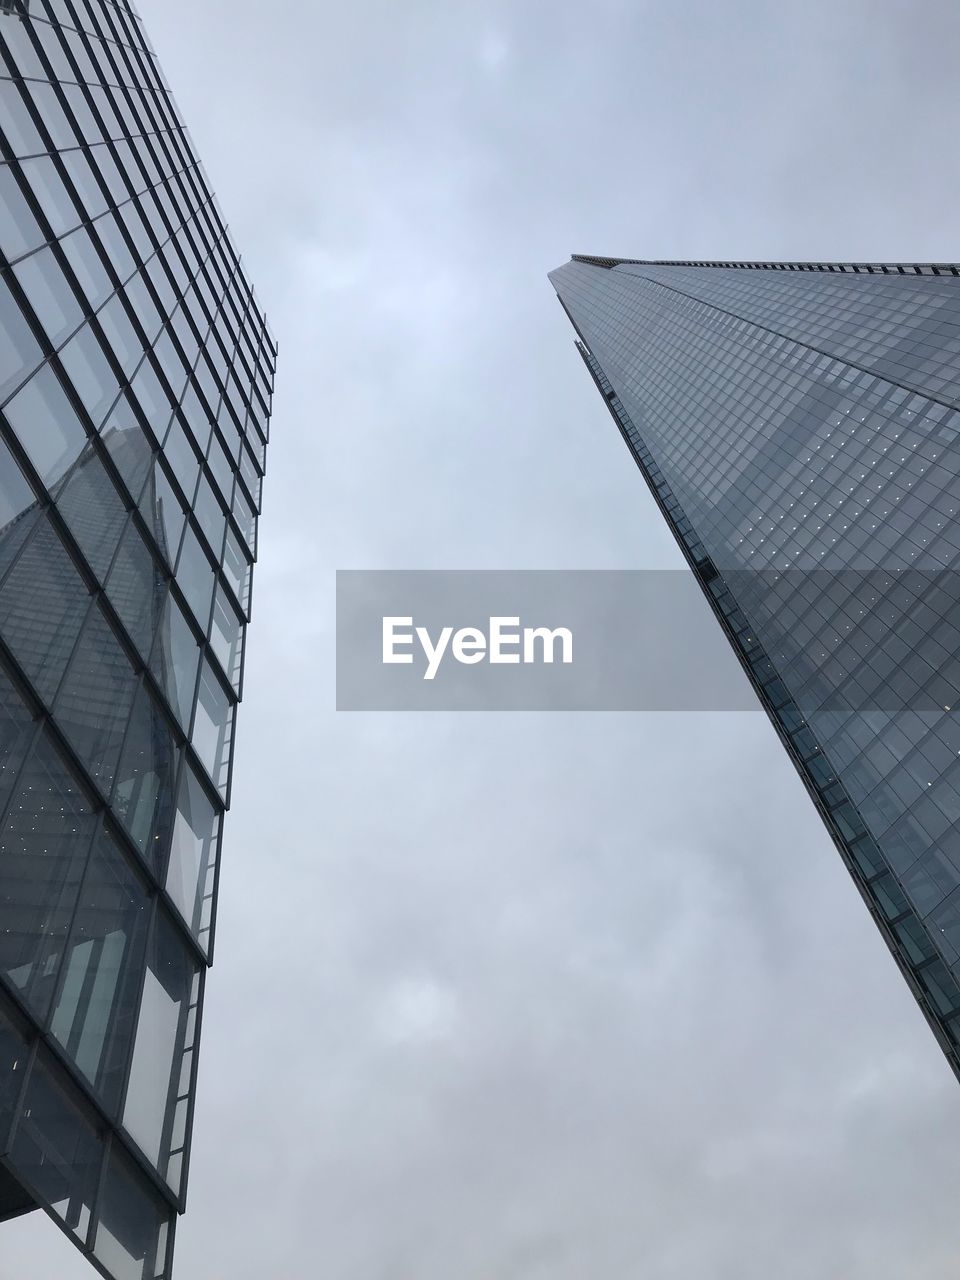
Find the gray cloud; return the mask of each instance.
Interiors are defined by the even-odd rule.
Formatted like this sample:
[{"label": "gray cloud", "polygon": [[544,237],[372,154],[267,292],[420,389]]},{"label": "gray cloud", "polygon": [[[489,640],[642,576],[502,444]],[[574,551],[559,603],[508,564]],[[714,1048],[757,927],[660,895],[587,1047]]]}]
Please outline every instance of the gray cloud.
[{"label": "gray cloud", "polygon": [[[955,1083],[767,723],[758,715],[335,715],[332,576],[336,568],[625,568],[678,566],[680,558],[581,365],[544,273],[575,251],[666,257],[955,258],[958,10],[931,0],[919,15],[905,0],[812,0],[804,5],[685,3],[384,3],[143,0],[142,13],[281,342],[278,391],[221,896],[217,959],[208,986],[189,1211],[178,1227],[177,1280],[331,1277],[343,1280],[576,1280],[603,1275],[669,1280],[938,1280],[957,1268],[955,1197],[960,1109]],[[82,1279],[88,1269],[51,1225],[32,1217],[3,1227],[0,1258],[16,1280]]]}]

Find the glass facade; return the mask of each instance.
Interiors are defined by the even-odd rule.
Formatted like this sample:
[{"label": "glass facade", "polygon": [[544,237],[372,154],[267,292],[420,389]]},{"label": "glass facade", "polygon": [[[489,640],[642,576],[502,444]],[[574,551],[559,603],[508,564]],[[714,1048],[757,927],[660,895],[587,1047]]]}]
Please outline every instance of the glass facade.
[{"label": "glass facade", "polygon": [[577,348],[772,721],[955,1073],[960,1076],[960,524],[960,269],[956,265],[656,262],[576,256],[549,276],[578,335]]},{"label": "glass facade", "polygon": [[0,7],[0,1220],[41,1205],[104,1275],[119,1280],[163,1280],[171,1275],[175,1216],[184,1210],[205,969],[212,959],[222,817],[229,804],[232,754],[277,349],[136,11],[126,0],[34,0]]}]

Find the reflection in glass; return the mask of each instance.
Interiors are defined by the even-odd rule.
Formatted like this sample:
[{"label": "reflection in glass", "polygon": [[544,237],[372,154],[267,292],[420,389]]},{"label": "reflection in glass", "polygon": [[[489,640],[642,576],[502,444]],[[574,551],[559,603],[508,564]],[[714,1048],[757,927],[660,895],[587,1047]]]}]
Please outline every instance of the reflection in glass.
[{"label": "reflection in glass", "polygon": [[86,1118],[82,1102],[63,1086],[63,1076],[46,1053],[40,1052],[32,1068],[21,1118],[10,1154],[11,1163],[27,1183],[81,1241],[85,1238],[99,1178],[103,1147],[94,1127]]},{"label": "reflection in glass", "polygon": [[150,902],[141,882],[107,833],[101,830],[95,842],[83,882],[65,956],[61,986],[53,1010],[50,1030],[97,1092],[111,1113],[115,1110],[132,1043],[132,1029],[139,992],[139,979]]},{"label": "reflection in glass", "polygon": [[5,215],[0,221],[0,249],[10,262],[41,245],[46,238],[24,196],[10,166],[0,164],[0,201]]},{"label": "reflection in glass", "polygon": [[[0,631],[41,697],[49,704],[53,699],[89,607],[91,596],[48,517],[44,513],[36,522],[29,538],[0,587]],[[5,538],[11,538],[19,545],[21,530],[30,524],[15,522],[0,533],[0,556]]]},{"label": "reflection in glass", "polygon": [[126,528],[106,586],[107,595],[142,657],[147,658],[167,588],[167,579],[135,523],[131,521]]},{"label": "reflection in glass", "polygon": [[167,599],[163,617],[158,628],[150,665],[152,671],[174,709],[184,730],[188,730],[193,703],[200,652],[198,643],[181,609],[171,594]]},{"label": "reflection in glass", "polygon": [[235,690],[239,694],[242,661],[244,626],[242,619],[230,602],[223,588],[219,586],[215,602],[210,637],[211,646]]},{"label": "reflection in glass", "polygon": [[173,735],[166,718],[150,694],[146,684],[142,684],[136,698],[118,771],[113,803],[114,809],[148,862],[158,874],[171,829],[175,810],[174,792],[178,754]]},{"label": "reflection in glass", "polygon": [[39,1019],[46,1017],[95,822],[89,806],[77,783],[44,733],[40,735],[25,763],[0,836],[0,878],[5,888],[0,900],[0,969]]},{"label": "reflection in glass", "polygon": [[176,574],[177,580],[202,631],[206,635],[215,583],[214,571],[193,528],[187,527]]},{"label": "reflection in glass", "polygon": [[82,403],[95,427],[99,427],[117,395],[120,384],[93,329],[87,324],[60,350],[59,358]]},{"label": "reflection in glass", "polygon": [[91,568],[102,582],[106,576],[127,518],[127,511],[113,483],[90,443],[73,469],[57,501],[57,506]]},{"label": "reflection in glass", "polygon": [[193,745],[210,776],[223,795],[227,780],[227,770],[232,729],[233,709],[232,702],[207,661],[203,663],[192,740]]},{"label": "reflection in glass", "polygon": [[191,1044],[195,1019],[190,1016],[198,974],[197,967],[178,931],[162,912],[157,915],[154,936],[148,948],[147,967],[123,1114],[123,1125],[160,1172],[164,1174],[171,1147],[171,1126],[178,1096],[184,1055]]},{"label": "reflection in glass", "polygon": [[117,1280],[155,1280],[163,1275],[166,1263],[170,1212],[148,1188],[130,1160],[115,1146],[111,1153],[104,1183],[100,1215],[94,1247],[95,1256]]},{"label": "reflection in glass", "polygon": [[54,492],[58,484],[80,455],[87,441],[86,431],[67,397],[59,380],[50,365],[46,365],[13,397],[4,410],[7,420],[47,488]]},{"label": "reflection in glass", "polygon": [[58,723],[94,778],[108,792],[112,782],[137,682],[129,660],[99,607],[94,607],[89,615],[56,701],[55,712]]},{"label": "reflection in glass", "polygon": [[43,354],[5,280],[0,277],[0,403],[8,396],[41,361]]},{"label": "reflection in glass", "polygon": [[188,763],[183,769],[165,886],[195,935],[206,949],[212,912],[219,814]]}]

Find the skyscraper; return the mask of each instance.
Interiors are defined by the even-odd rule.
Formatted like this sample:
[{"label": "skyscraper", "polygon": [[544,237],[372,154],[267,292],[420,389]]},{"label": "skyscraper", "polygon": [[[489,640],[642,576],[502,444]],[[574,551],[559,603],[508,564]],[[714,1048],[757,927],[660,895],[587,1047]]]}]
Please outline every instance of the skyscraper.
[{"label": "skyscraper", "polygon": [[653,495],[816,805],[854,881],[955,1072],[960,1077],[960,521],[960,269],[956,265],[664,262],[577,256],[549,276],[578,335],[577,346]]},{"label": "skyscraper", "polygon": [[121,1280],[160,1280],[171,1275],[174,1222],[185,1203],[205,971],[212,957],[223,814],[229,805],[234,722],[240,694],[276,348],[137,13],[125,0],[19,0],[0,8],[0,847],[0,1219],[44,1207],[103,1275]]}]

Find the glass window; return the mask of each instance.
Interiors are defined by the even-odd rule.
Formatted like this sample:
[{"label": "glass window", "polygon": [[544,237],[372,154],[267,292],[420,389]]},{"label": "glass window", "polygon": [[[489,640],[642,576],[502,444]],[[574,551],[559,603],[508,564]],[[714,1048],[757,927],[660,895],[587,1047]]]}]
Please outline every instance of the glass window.
[{"label": "glass window", "polygon": [[97,318],[106,338],[109,348],[125,375],[130,376],[140,363],[144,350],[140,340],[118,293],[99,312]]},{"label": "glass window", "polygon": [[4,412],[10,425],[47,488],[54,492],[70,468],[80,456],[88,441],[85,430],[52,368],[48,365],[40,369],[7,405]]},{"label": "glass window", "polygon": [[135,523],[131,522],[126,529],[106,587],[107,595],[129,635],[144,659],[148,655],[167,588],[167,578],[143,538]]},{"label": "glass window", "polygon": [[233,488],[233,481],[234,475],[232,466],[218,439],[215,435],[211,442],[207,461],[214,479],[225,501],[229,504]]},{"label": "glass window", "polygon": [[86,297],[91,309],[96,310],[113,293],[113,286],[99,253],[86,228],[82,227],[62,239],[59,243]]},{"label": "glass window", "polygon": [[131,384],[131,389],[158,443],[164,439],[173,413],[174,402],[149,360],[145,358]]},{"label": "glass window", "polygon": [[35,197],[52,228],[54,235],[58,238],[74,228],[82,220],[75,205],[49,156],[44,156],[21,161],[21,169],[26,177]]},{"label": "glass window", "polygon": [[178,417],[172,422],[163,447],[164,456],[186,497],[189,504],[192,500],[200,467],[200,462]]},{"label": "glass window", "polygon": [[105,579],[127,518],[127,511],[112,481],[94,451],[90,449],[71,472],[68,480],[57,500],[57,505],[89,564],[101,582]]},{"label": "glass window", "polygon": [[103,1144],[92,1124],[86,1118],[83,1104],[64,1088],[61,1072],[41,1049],[32,1068],[20,1120],[10,1155],[12,1165],[43,1202],[48,1205],[80,1242],[84,1241],[88,1230],[103,1157]]},{"label": "glass window", "polygon": [[113,213],[107,213],[95,221],[92,225],[107,253],[109,259],[119,279],[124,282],[133,272],[135,267],[134,260]]},{"label": "glass window", "polygon": [[57,689],[90,603],[89,594],[75,566],[47,517],[43,515],[37,521],[30,537],[4,581],[0,594],[0,632],[40,695],[49,705]]},{"label": "glass window", "polygon": [[110,790],[137,682],[129,661],[114,633],[98,607],[94,607],[87,620],[56,701],[55,712],[58,725],[72,744],[89,771],[106,792]]},{"label": "glass window", "polygon": [[81,889],[64,961],[60,988],[54,1006],[50,1030],[100,1096],[109,1114],[116,1111],[126,1066],[132,1047],[132,1031],[139,995],[139,983],[150,905],[146,890],[110,836],[102,829],[94,843]]},{"label": "glass window", "polygon": [[59,358],[81,401],[91,418],[95,427],[99,426],[118,395],[120,384],[93,329],[87,324],[60,350]]},{"label": "glass window", "polygon": [[158,335],[162,326],[161,316],[146,284],[144,274],[141,272],[131,277],[123,287],[128,303],[133,309],[147,337],[148,344],[152,344]]},{"label": "glass window", "polygon": [[37,738],[22,770],[0,837],[0,872],[5,890],[0,898],[0,967],[29,1008],[41,1022],[45,1019],[54,991],[59,963],[75,905],[94,826],[94,818],[82,790],[44,733]]},{"label": "glass window", "polygon": [[28,375],[42,361],[43,353],[18,304],[13,297],[5,280],[0,277],[0,403],[4,400]]},{"label": "glass window", "polygon": [[226,792],[233,719],[233,703],[209,664],[205,660],[202,670],[192,740],[193,745],[210,776],[222,794]]},{"label": "glass window", "polygon": [[133,500],[138,501],[153,458],[152,447],[141,428],[126,393],[122,393],[100,428],[101,438],[122,477]]},{"label": "glass window", "polygon": [[110,1157],[103,1189],[101,1207],[94,1248],[95,1257],[116,1280],[153,1280],[166,1274],[170,1213],[129,1159],[115,1144]]},{"label": "glass window", "polygon": [[62,162],[68,177],[73,184],[85,213],[85,220],[95,219],[107,210],[108,202],[85,154],[80,149],[62,153]]},{"label": "glass window", "polygon": [[159,549],[171,566],[175,563],[186,517],[180,500],[164,469],[157,460],[141,498],[140,506],[143,517]]},{"label": "glass window", "polygon": [[226,516],[205,474],[200,479],[194,503],[194,513],[217,561],[221,559],[221,551],[226,523]]},{"label": "glass window", "polygon": [[180,409],[182,415],[196,443],[201,456],[205,453],[212,429],[210,423],[209,415],[191,383],[186,389],[182,398]]},{"label": "glass window", "polygon": [[185,732],[189,727],[193,704],[200,653],[199,646],[185,616],[173,597],[169,594],[162,620],[158,629],[150,664],[152,672],[165,693]]},{"label": "glass window", "polygon": [[178,583],[203,633],[207,632],[215,580],[213,568],[193,528],[188,526],[184,538],[176,573]]},{"label": "glass window", "polygon": [[73,291],[69,285],[51,248],[45,247],[21,261],[13,270],[16,278],[53,346],[58,347],[83,321],[83,312]]},{"label": "glass window", "polygon": [[145,683],[138,691],[118,772],[113,806],[149,864],[158,874],[171,832],[175,810],[175,782],[179,755],[173,735],[165,716],[151,695]]},{"label": "glass window", "polygon": [[25,704],[8,676],[0,669],[0,816],[5,809],[15,786],[17,774],[32,737],[34,725],[29,708]]},{"label": "glass window", "polygon": [[20,1095],[23,1080],[29,1059],[28,1045],[18,1028],[0,1011],[0,1150],[6,1151],[9,1129]]},{"label": "glass window", "polygon": [[230,602],[226,593],[221,585],[217,591],[213,614],[213,620],[210,635],[210,642],[214,652],[231,682],[235,691],[239,692],[241,672],[244,631],[243,620]]},{"label": "glass window", "polygon": [[246,612],[249,608],[251,575],[251,566],[239,540],[232,529],[228,529],[226,538],[222,565],[227,581],[233,589],[241,606]]},{"label": "glass window", "polygon": [[171,1120],[179,1094],[184,1057],[192,1042],[193,1032],[191,1012],[198,979],[197,965],[187,950],[187,945],[166,915],[159,910],[153,938],[148,949],[147,967],[123,1116],[123,1124],[148,1158],[164,1173],[169,1152],[169,1133],[164,1144],[166,1121]]},{"label": "glass window", "polygon": [[0,79],[0,116],[4,135],[15,156],[20,157],[39,154],[47,151],[47,144],[43,142],[16,82],[8,79]]},{"label": "glass window", "polygon": [[33,493],[6,445],[0,439],[0,583],[31,530],[39,512]]},{"label": "glass window", "polygon": [[166,888],[205,951],[208,945],[212,912],[220,816],[189,764],[185,764],[181,781],[166,878]]}]

